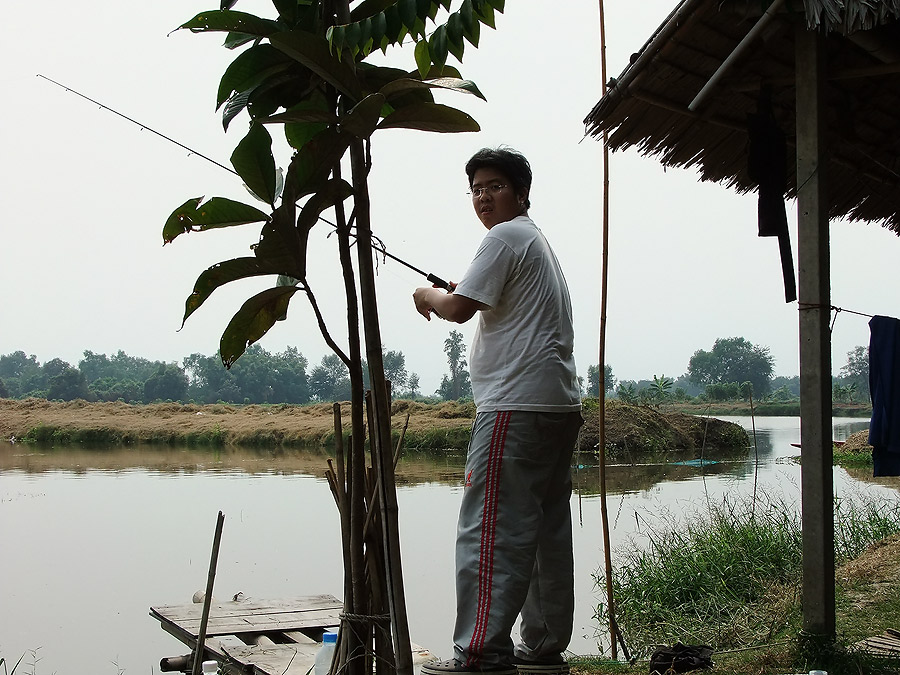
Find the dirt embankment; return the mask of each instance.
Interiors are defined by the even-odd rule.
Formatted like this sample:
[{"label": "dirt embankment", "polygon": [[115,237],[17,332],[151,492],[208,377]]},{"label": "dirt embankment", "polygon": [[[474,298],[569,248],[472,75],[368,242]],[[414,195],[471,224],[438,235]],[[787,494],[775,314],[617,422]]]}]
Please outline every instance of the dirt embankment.
[{"label": "dirt embankment", "polygon": [[[250,406],[220,404],[204,405],[169,403],[134,405],[122,403],[54,402],[41,399],[0,399],[0,437],[56,442],[174,443],[260,445],[317,445],[331,443],[335,436],[334,404]],[[746,433],[737,425],[712,418],[703,418],[681,413],[665,413],[646,407],[625,405],[611,400],[606,407],[606,442],[608,450],[692,450],[702,447],[743,448],[748,444]],[[407,438],[411,447],[435,448],[465,448],[475,409],[471,403],[448,402],[429,404],[401,400],[393,402],[391,427],[397,435],[408,421]],[[584,412],[586,421],[579,449],[587,451],[596,449],[598,442],[598,410],[587,403]],[[339,405],[343,435],[350,432],[350,405],[346,402]]]}]

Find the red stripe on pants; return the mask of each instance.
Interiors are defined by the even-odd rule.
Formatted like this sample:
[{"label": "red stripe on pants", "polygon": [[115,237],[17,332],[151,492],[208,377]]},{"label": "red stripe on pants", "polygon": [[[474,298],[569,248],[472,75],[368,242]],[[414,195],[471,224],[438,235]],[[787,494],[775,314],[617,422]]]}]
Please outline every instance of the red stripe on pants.
[{"label": "red stripe on pants", "polygon": [[512,412],[502,411],[497,413],[492,434],[485,473],[485,492],[483,507],[478,577],[478,596],[475,625],[469,648],[469,655],[466,666],[476,665],[480,659],[484,645],[486,635],[492,595],[492,581],[494,565],[494,550],[498,504],[499,500],[500,471],[508,426]]}]

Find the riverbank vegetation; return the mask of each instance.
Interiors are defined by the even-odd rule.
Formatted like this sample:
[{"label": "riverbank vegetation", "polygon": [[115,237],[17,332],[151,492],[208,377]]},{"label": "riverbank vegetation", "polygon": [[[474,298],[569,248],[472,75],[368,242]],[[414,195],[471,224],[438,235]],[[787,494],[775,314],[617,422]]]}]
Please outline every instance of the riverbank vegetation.
[{"label": "riverbank vegetation", "polygon": [[[270,353],[257,344],[250,346],[230,369],[225,369],[218,353],[210,356],[197,353],[185,357],[179,362],[152,361],[118,352],[111,356],[85,351],[82,359],[74,366],[56,357],[42,364],[21,350],[0,356],[0,398],[101,401],[133,403],[174,402],[197,404],[299,404],[349,400],[350,382],[347,367],[335,354],[325,355],[315,367],[295,346],[278,353]],[[772,376],[774,363],[766,347],[755,346],[742,338],[720,338],[709,351],[697,350],[689,362],[687,372],[676,378],[654,374],[651,379],[617,380],[609,363],[604,366],[603,380],[606,397],[630,404],[677,410],[697,415],[799,415],[799,377]],[[444,346],[448,369],[434,393],[422,392],[418,374],[408,370],[404,353],[385,349],[382,360],[395,397],[427,403],[471,400],[471,385],[465,356],[467,349],[459,332],[451,331]],[[870,416],[867,347],[859,346],[847,354],[847,362],[833,379],[834,416]],[[582,385],[586,398],[600,397],[600,365],[590,365]],[[363,362],[363,379],[368,388],[368,367]]]},{"label": "riverbank vegetation", "polygon": [[[303,447],[329,447],[334,440],[334,405],[330,403],[302,405],[203,405],[171,403],[129,404],[120,402],[52,401],[34,398],[24,400],[0,399],[0,438],[51,444],[132,444],[153,443],[194,446]],[[613,401],[606,402],[606,448],[610,457],[629,457],[632,452],[687,453],[742,451],[750,444],[746,433],[739,425],[709,417],[704,418]],[[465,450],[476,411],[473,402],[425,403],[401,399],[392,402],[392,430],[395,443],[405,427],[404,448],[409,451]],[[598,443],[598,400],[586,398],[583,413],[586,419],[578,450],[595,454]],[[337,404],[345,421],[349,416],[349,403]]]},{"label": "riverbank vegetation", "polygon": [[[613,578],[619,628],[634,664],[579,663],[580,669],[598,673],[646,673],[646,659],[658,644],[710,644],[717,665],[711,672],[764,674],[826,670],[832,675],[897,673],[900,659],[868,654],[857,646],[860,641],[896,627],[900,618],[900,589],[895,582],[900,570],[900,501],[895,497],[881,497],[862,491],[838,500],[835,512],[835,547],[837,562],[837,643],[824,651],[799,640],[802,616],[800,598],[802,575],[800,519],[796,506],[765,495],[760,500],[710,502],[696,514],[644,524],[639,539],[619,549]],[[597,614],[601,622],[606,615],[606,607],[600,604]],[[598,588],[606,585],[602,573],[597,574]]]}]

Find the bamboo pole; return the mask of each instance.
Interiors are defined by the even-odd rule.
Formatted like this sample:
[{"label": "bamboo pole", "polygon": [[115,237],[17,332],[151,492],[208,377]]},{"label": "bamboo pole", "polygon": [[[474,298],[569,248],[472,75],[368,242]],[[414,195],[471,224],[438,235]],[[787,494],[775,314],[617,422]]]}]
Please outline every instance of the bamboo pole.
[{"label": "bamboo pole", "polygon": [[[605,439],[605,346],[607,317],[609,218],[609,166],[608,135],[605,129],[602,136],[603,156],[602,250],[601,302],[599,344],[599,392],[598,427],[599,446],[598,450],[601,518],[603,540],[608,619],[610,634],[611,657],[617,660],[617,629],[613,588],[609,525],[607,505]],[[599,0],[599,22],[600,26],[602,95],[606,94],[607,81],[605,16],[603,0]]]},{"label": "bamboo pole", "polygon": [[350,152],[355,204],[360,290],[366,348],[372,391],[375,427],[371,431],[375,440],[376,455],[373,459],[380,481],[380,507],[383,538],[388,607],[391,619],[396,671],[399,675],[412,675],[413,669],[400,554],[399,522],[392,462],[386,467],[384,448],[390,448],[390,409],[387,384],[384,376],[381,339],[375,290],[368,188],[367,182],[368,164],[363,141],[354,139],[350,146]]},{"label": "bamboo pole", "polygon": [[208,620],[213,594],[213,590],[224,519],[224,514],[219,510],[214,536],[209,568],[207,583],[198,636],[192,667],[192,675],[198,675],[201,671],[201,666],[205,652],[205,644]]}]

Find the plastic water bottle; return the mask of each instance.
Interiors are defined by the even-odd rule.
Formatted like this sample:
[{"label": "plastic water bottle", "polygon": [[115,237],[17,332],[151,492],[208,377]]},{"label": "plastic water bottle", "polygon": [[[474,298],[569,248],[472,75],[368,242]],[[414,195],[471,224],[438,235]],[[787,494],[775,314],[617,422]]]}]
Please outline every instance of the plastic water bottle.
[{"label": "plastic water bottle", "polygon": [[337,633],[327,632],[323,634],[322,645],[316,655],[314,670],[314,675],[328,675],[333,659],[336,646]]}]

